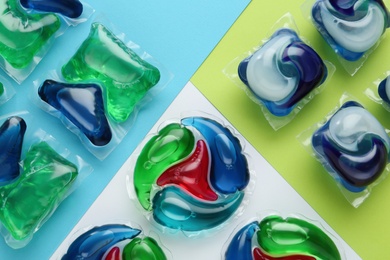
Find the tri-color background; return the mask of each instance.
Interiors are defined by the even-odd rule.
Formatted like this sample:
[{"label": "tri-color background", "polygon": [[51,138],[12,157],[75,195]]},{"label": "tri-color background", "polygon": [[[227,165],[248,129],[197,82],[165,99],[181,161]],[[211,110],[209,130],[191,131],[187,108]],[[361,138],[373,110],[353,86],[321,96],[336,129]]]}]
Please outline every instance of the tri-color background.
[{"label": "tri-color background", "polygon": [[[389,112],[368,98],[363,92],[390,69],[390,39],[386,36],[353,78],[342,68],[333,52],[326,44],[309,20],[304,16],[301,7],[304,1],[292,1],[278,0],[270,1],[252,0],[224,1],[220,0],[210,1],[200,0],[192,2],[175,0],[169,1],[149,1],[119,0],[109,3],[101,0],[87,1],[95,10],[93,17],[85,23],[69,29],[59,38],[32,74],[21,85],[13,84],[17,94],[0,108],[3,115],[17,111],[27,110],[36,117],[36,124],[60,141],[66,144],[71,151],[79,154],[95,169],[82,183],[60,206],[51,218],[34,236],[33,240],[23,249],[15,250],[8,247],[4,242],[0,242],[0,259],[49,259],[65,238],[130,156],[138,145],[185,86],[189,80],[204,96],[275,169],[287,182],[362,259],[386,259],[389,255],[387,248],[390,240],[390,179],[386,178],[374,188],[369,198],[357,209],[351,206],[341,193],[318,161],[313,158],[296,138],[304,130],[323,119],[337,104],[343,93],[347,92],[359,99],[366,108],[379,119],[386,129],[390,129]],[[127,135],[115,150],[103,161],[98,160],[80,144],[77,137],[65,130],[61,122],[33,105],[29,96],[34,86],[33,81],[67,61],[87,35],[91,22],[98,16],[103,16],[125,34],[126,38],[136,43],[173,73],[174,79],[150,102],[140,110],[135,122]],[[292,13],[300,33],[321,56],[335,65],[336,70],[326,87],[286,126],[277,131],[273,130],[257,105],[222,72],[229,62],[260,44],[276,21],[288,12]],[[258,198],[250,197],[251,203],[261,200],[272,201],[272,197]],[[261,170],[255,174],[262,174]]]}]

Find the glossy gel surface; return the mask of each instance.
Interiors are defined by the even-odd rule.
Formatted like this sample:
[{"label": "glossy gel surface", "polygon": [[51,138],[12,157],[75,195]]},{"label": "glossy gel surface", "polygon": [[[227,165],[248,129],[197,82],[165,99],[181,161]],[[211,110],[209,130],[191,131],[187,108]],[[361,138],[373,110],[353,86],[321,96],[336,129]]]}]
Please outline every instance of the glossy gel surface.
[{"label": "glossy gel surface", "polygon": [[28,66],[39,52],[48,42],[51,37],[57,32],[61,25],[59,18],[53,14],[27,14],[19,5],[18,0],[0,0],[0,55],[13,67],[17,69],[22,69]]},{"label": "glossy gel surface", "polygon": [[327,42],[340,56],[349,61],[355,61],[362,57],[364,53],[374,46],[379,40],[389,25],[389,14],[385,7],[384,3],[380,0],[365,0],[361,1],[355,0],[317,0],[312,8],[312,13],[313,21],[317,29]]},{"label": "glossy gel surface", "polygon": [[62,258],[62,260],[66,260],[83,259],[87,260],[98,259],[103,259],[104,254],[112,247],[121,241],[128,239],[131,239],[139,235],[141,231],[122,224],[108,224],[101,226],[95,227],[82,234],[74,240],[68,249],[66,253]]},{"label": "glossy gel surface", "polygon": [[[249,172],[246,158],[243,154],[239,140],[226,128],[214,120],[202,117],[189,117],[181,120],[181,124],[175,123],[169,124],[163,128],[145,144],[137,160],[134,172],[134,186],[139,201],[143,208],[153,212],[153,217],[156,222],[169,228],[187,231],[198,231],[212,228],[226,221],[239,207],[244,196],[244,191],[249,181]],[[157,192],[153,192],[155,188]]]},{"label": "glossy gel surface", "polygon": [[38,11],[59,13],[67,17],[72,18],[78,18],[82,14],[83,10],[83,6],[81,2],[77,0],[20,0],[20,3],[24,8]]},{"label": "glossy gel surface", "polygon": [[108,122],[105,113],[102,90],[99,85],[93,84],[70,84],[58,82],[51,80],[47,80],[38,88],[38,93],[41,99],[56,109],[61,113],[72,123],[90,140],[93,145],[99,146],[103,146],[109,143],[112,137],[112,133]]},{"label": "glossy gel surface", "polygon": [[62,73],[65,79],[73,83],[83,81],[97,81],[102,83],[106,89],[107,97],[107,107],[108,113],[116,122],[123,122],[127,120],[137,103],[145,96],[149,89],[156,85],[160,79],[160,73],[158,69],[142,59],[132,50],[128,47],[105,27],[101,24],[97,23],[93,23],[88,37],[68,63],[62,67]]},{"label": "glossy gel surface", "polygon": [[157,241],[150,237],[141,238],[137,237],[132,240],[124,247],[122,255],[123,260],[143,259],[158,260],[163,260],[167,259],[163,251],[159,245],[158,245]]},{"label": "glossy gel surface", "polygon": [[232,260],[238,259],[247,260],[272,260],[276,259],[285,260],[293,260],[297,259],[304,260],[337,260],[341,259],[340,254],[336,246],[329,236],[322,230],[313,224],[301,219],[290,217],[284,219],[280,216],[272,215],[263,219],[260,223],[255,221],[246,225],[236,233],[230,242],[225,253],[225,260]]},{"label": "glossy gel surface", "polygon": [[349,101],[344,104],[326,123],[313,134],[312,139],[312,145],[314,150],[324,166],[345,188],[352,192],[361,192],[370,184],[374,182],[384,171],[389,159],[389,154],[390,140],[383,126],[378,122],[376,118],[372,115],[358,103],[353,101]]},{"label": "glossy gel surface", "polygon": [[256,221],[245,226],[236,233],[232,239],[225,253],[225,259],[228,260],[240,259],[243,260],[250,260],[254,259],[252,252],[252,241],[255,235],[258,230],[258,222]]},{"label": "glossy gel surface", "polygon": [[382,100],[388,105],[390,105],[390,83],[389,76],[388,76],[383,80],[382,80],[378,87],[378,93]]},{"label": "glossy gel surface", "polygon": [[62,200],[75,180],[78,174],[77,167],[54,151],[46,142],[40,142],[30,147],[23,162],[23,172],[16,182],[4,187],[0,187],[0,191],[2,198],[0,212],[0,220],[10,233],[14,239],[21,240],[26,238],[33,233],[56,208]]},{"label": "glossy gel surface", "polygon": [[15,116],[5,119],[5,122],[1,125],[0,130],[0,171],[0,187],[7,185],[15,181],[20,175],[20,167],[21,153],[23,142],[24,137],[27,126],[25,122],[22,118]]},{"label": "glossy gel surface", "polygon": [[221,224],[231,217],[240,205],[244,196],[244,192],[237,192],[233,194],[225,196],[214,202],[198,199],[179,188],[175,186],[169,186],[156,194],[153,199],[153,217],[156,222],[163,226],[178,230],[189,231],[201,231],[215,227]]},{"label": "glossy gel surface", "polygon": [[154,239],[150,237],[140,238],[141,230],[132,228],[126,225],[120,224],[107,224],[102,226],[94,227],[76,238],[69,247],[66,253],[62,258],[62,260],[72,260],[76,259],[93,260],[121,260],[140,259],[165,260],[166,257],[162,249]]},{"label": "glossy gel surface", "polygon": [[200,132],[207,144],[211,155],[210,174],[209,172],[211,186],[217,191],[223,194],[232,194],[245,188],[249,181],[249,174],[247,161],[246,157],[242,154],[242,148],[239,140],[226,128],[214,120],[202,117],[191,117],[182,119],[182,124],[187,127],[193,127]]},{"label": "glossy gel surface", "polygon": [[310,47],[303,42],[293,30],[289,29],[280,29],[274,33],[268,41],[264,44],[252,55],[241,62],[238,67],[238,74],[240,78],[248,87],[258,100],[265,105],[270,112],[276,116],[286,116],[296,107],[297,103],[305,97],[311,91],[323,83],[327,76],[327,69],[324,63],[317,53]]},{"label": "glossy gel surface", "polygon": [[138,157],[134,171],[134,184],[136,193],[139,201],[145,210],[151,210],[150,193],[159,176],[166,170],[177,162],[182,160],[188,156],[193,150],[195,142],[195,139],[192,133],[188,129],[183,127],[178,124],[170,124],[159,131],[158,135],[152,137],[144,147]]}]

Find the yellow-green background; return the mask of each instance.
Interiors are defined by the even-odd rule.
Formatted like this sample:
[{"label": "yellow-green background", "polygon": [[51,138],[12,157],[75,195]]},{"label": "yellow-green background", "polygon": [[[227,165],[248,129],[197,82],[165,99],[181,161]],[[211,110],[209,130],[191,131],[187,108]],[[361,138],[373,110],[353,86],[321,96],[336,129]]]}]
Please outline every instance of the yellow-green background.
[{"label": "yellow-green background", "polygon": [[[390,259],[389,247],[390,243],[390,178],[387,178],[374,188],[369,198],[357,209],[351,206],[318,161],[312,157],[296,137],[314,124],[322,120],[330,111],[334,109],[343,93],[347,91],[354,96],[373,114],[381,121],[385,128],[390,129],[390,113],[367,97],[363,92],[368,88],[390,68],[390,37],[385,37],[360,70],[352,78],[341,66],[336,57],[307,18],[303,16],[301,5],[305,1],[279,0],[267,1],[253,0],[191,79],[194,84],[240,132],[325,220],[363,259]],[[292,14],[300,33],[320,55],[324,59],[330,61],[336,66],[336,70],[325,88],[307,104],[291,123],[277,131],[273,130],[264,116],[259,106],[252,102],[244,92],[222,72],[232,60],[255,47],[268,35],[271,27],[287,12]]]}]

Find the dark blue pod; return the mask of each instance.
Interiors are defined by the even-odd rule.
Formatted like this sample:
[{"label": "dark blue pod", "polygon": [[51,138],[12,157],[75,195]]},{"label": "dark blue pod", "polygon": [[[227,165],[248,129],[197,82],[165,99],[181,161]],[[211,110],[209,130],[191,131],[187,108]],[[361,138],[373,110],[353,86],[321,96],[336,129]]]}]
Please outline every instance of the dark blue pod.
[{"label": "dark blue pod", "polygon": [[384,129],[376,119],[358,103],[354,101],[349,101],[344,104],[326,123],[313,134],[312,139],[312,145],[314,150],[328,171],[337,175],[342,185],[351,192],[361,192],[369,185],[379,178],[384,171],[389,160],[389,153],[390,141]]},{"label": "dark blue pod", "polygon": [[0,169],[0,187],[8,184],[12,182],[18,178],[20,174],[20,167],[19,163],[21,158],[21,153],[24,136],[27,126],[25,122],[22,118],[17,116],[14,116],[9,118],[1,125],[0,130]]},{"label": "dark blue pod", "polygon": [[37,11],[50,12],[59,13],[67,17],[72,18],[78,18],[83,12],[83,6],[81,2],[77,0],[20,0],[20,4],[27,9],[32,9]]},{"label": "dark blue pod", "polygon": [[261,103],[275,116],[285,116],[289,115],[299,102],[313,90],[321,85],[325,80],[328,74],[327,67],[319,55],[309,46],[302,41],[294,30],[284,28],[275,32],[268,41],[261,46],[254,54],[241,61],[238,67],[238,75],[241,80]]},{"label": "dark blue pod", "polygon": [[387,90],[386,85],[388,84],[389,76],[388,76],[383,80],[381,81],[378,87],[378,93],[381,99],[388,105],[390,105],[390,93],[387,92]]},{"label": "dark blue pod", "polygon": [[74,84],[62,83],[51,80],[47,80],[38,88],[38,93],[41,99],[59,111],[71,122],[96,146],[103,146],[109,143],[112,137],[112,133],[107,119],[105,113],[102,90],[99,85],[93,84]]}]

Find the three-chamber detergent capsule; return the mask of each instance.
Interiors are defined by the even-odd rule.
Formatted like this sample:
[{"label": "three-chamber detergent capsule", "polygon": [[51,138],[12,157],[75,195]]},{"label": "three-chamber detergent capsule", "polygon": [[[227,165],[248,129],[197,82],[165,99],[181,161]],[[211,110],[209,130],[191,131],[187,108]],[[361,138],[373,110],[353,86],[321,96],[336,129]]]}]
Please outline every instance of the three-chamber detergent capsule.
[{"label": "three-chamber detergent capsule", "polygon": [[218,226],[230,218],[239,207],[244,197],[244,190],[248,185],[250,176],[248,166],[247,159],[243,153],[239,140],[225,127],[216,121],[205,117],[188,117],[183,119],[178,123],[170,123],[158,131],[143,147],[138,157],[134,171],[133,182],[134,188],[137,198],[143,209],[153,214],[153,218],[158,224],[172,229],[192,232],[206,230]]},{"label": "three-chamber detergent capsule", "polygon": [[276,259],[291,260],[297,259],[304,260],[340,260],[341,258],[338,248],[329,236],[319,227],[305,220],[294,217],[283,218],[277,215],[271,215],[264,218],[260,221],[254,221],[246,225],[234,234],[228,245],[224,254],[224,260],[231,260],[239,259],[246,260],[278,260]]},{"label": "three-chamber detergent capsule", "polygon": [[66,260],[82,259],[87,260],[97,259],[102,260],[120,260],[143,259],[166,260],[167,257],[162,248],[154,238],[147,236],[143,236],[141,230],[124,224],[106,224],[101,226],[96,226],[81,234],[71,243],[66,252],[61,259]]}]

